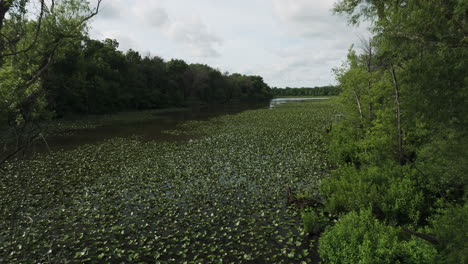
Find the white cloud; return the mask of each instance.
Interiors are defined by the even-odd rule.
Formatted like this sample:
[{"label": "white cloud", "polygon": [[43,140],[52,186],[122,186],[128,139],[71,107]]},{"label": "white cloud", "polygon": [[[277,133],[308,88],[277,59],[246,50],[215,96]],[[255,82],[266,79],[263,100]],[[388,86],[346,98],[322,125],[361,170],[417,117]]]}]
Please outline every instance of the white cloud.
[{"label": "white cloud", "polygon": [[131,48],[139,51],[158,55],[166,59],[176,58],[185,60],[190,63],[204,63],[231,72],[260,75],[272,86],[305,86],[326,85],[334,82],[334,77],[331,73],[331,68],[339,66],[346,57],[347,50],[352,43],[359,43],[359,36],[369,36],[365,29],[348,27],[345,17],[333,16],[331,10],[336,0],[244,0],[228,1],[206,0],[189,1],[183,0],[104,0],[101,14],[93,21],[91,35],[102,39],[106,37],[116,38],[121,44],[120,50]]},{"label": "white cloud", "polygon": [[199,19],[193,17],[193,19],[185,21],[173,23],[170,27],[168,31],[169,36],[175,40],[176,42],[181,43],[189,47],[194,55],[202,57],[216,57],[220,56],[219,52],[215,49],[215,45],[219,45],[222,44],[222,39],[213,33],[209,31],[206,25]]},{"label": "white cloud", "polygon": [[160,4],[156,1],[139,1],[137,5],[134,6],[133,11],[136,18],[141,19],[146,26],[156,27],[160,28],[170,23],[169,16],[164,8],[160,6]]},{"label": "white cloud", "polygon": [[161,3],[157,1],[140,1],[133,9],[135,16],[139,18],[144,26],[158,30],[175,42],[188,49],[190,54],[199,57],[216,57],[221,56],[214,46],[222,44],[222,39],[209,30],[207,26],[201,20],[201,19],[195,16],[189,18],[185,17],[181,18],[176,16],[171,18],[165,9],[160,5]]},{"label": "white cloud", "polygon": [[286,1],[282,0],[273,0],[274,10],[282,19],[287,20],[308,20],[310,19],[315,20],[314,16],[315,17],[329,17],[331,9],[333,8],[334,0],[322,0],[318,1],[302,0],[290,0]]},{"label": "white cloud", "polygon": [[106,4],[108,5],[103,5],[100,9],[99,13],[99,17],[103,19],[118,19],[120,16],[120,11],[118,8],[111,4]]},{"label": "white cloud", "polygon": [[301,0],[290,0],[286,1],[282,0],[274,0],[273,4],[275,15],[287,26],[289,30],[306,38],[330,37],[341,38],[354,35],[357,30],[347,26],[346,18],[337,15],[333,15],[332,12],[335,0],[323,0],[319,1]]},{"label": "white cloud", "polygon": [[345,18],[336,15],[332,15],[332,10],[335,0],[323,0],[319,1],[301,0],[273,0],[273,7],[274,15],[288,33],[295,36],[300,39],[299,44],[290,46],[285,49],[273,51],[277,55],[282,67],[276,71],[277,82],[286,85],[294,86],[294,83],[308,83],[320,85],[326,85],[335,82],[330,69],[339,65],[340,61],[344,60],[348,49],[350,45],[358,40],[360,36],[370,36],[364,27],[358,28],[354,28],[347,25]]},{"label": "white cloud", "polygon": [[119,43],[119,47],[118,49],[122,51],[126,51],[130,49],[137,50],[139,49],[139,47],[134,39],[131,38],[124,34],[123,35],[121,31],[114,30],[110,30],[112,31],[97,32],[94,37],[96,37],[101,40],[109,38],[110,39],[115,39]]}]

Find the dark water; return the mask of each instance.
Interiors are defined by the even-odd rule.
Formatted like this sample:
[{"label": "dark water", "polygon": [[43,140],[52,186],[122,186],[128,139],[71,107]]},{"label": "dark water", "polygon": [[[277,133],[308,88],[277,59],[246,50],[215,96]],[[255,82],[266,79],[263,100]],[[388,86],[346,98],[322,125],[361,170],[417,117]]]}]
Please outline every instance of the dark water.
[{"label": "dark water", "polygon": [[280,104],[291,102],[302,102],[308,100],[318,100],[327,98],[278,98],[273,99],[269,102],[252,104],[232,104],[201,106],[184,109],[154,113],[151,117],[134,121],[130,120],[122,121],[105,122],[105,124],[93,128],[79,129],[72,129],[65,131],[59,135],[48,136],[46,141],[42,140],[36,140],[29,152],[27,156],[50,151],[69,150],[73,149],[81,145],[87,144],[98,143],[108,139],[119,137],[137,137],[143,141],[161,141],[168,142],[187,141],[198,136],[184,134],[178,135],[167,133],[168,131],[181,129],[179,125],[188,121],[204,121],[219,116],[230,114],[236,114],[246,110],[250,110],[272,108]]},{"label": "dark water", "polygon": [[176,135],[167,133],[167,131],[174,130],[180,130],[179,124],[189,121],[204,121],[219,116],[230,114],[236,114],[246,110],[251,110],[264,108],[268,108],[269,104],[268,102],[261,104],[234,104],[218,105],[202,106],[178,110],[156,113],[152,117],[148,118],[143,121],[131,121],[133,120],[124,121],[106,122],[106,124],[97,127],[84,129],[71,129],[62,133],[63,135],[47,136],[47,144],[41,140],[37,140],[31,150],[34,153],[40,153],[49,151],[66,150],[73,149],[84,144],[97,143],[109,139],[119,137],[133,137],[135,136],[144,141],[187,141],[197,136],[195,135]]}]

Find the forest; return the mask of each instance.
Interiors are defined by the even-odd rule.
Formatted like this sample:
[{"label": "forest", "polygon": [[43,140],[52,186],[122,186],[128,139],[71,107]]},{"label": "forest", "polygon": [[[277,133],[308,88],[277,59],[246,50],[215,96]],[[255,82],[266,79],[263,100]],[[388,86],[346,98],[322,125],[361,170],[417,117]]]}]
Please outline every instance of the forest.
[{"label": "forest", "polygon": [[226,103],[236,101],[258,101],[267,100],[272,97],[271,89],[260,76],[247,76],[235,73],[234,74],[224,73],[207,65],[199,64],[187,64],[184,60],[174,59],[166,62],[160,57],[141,56],[137,51],[129,50],[124,53],[118,50],[118,41],[109,39],[99,41],[83,37],[61,50],[49,67],[42,85],[47,90],[46,99],[48,103],[48,109],[60,116],[68,114],[98,114],[128,110],[135,110],[154,109],[202,104]]},{"label": "forest", "polygon": [[330,138],[330,158],[336,165],[329,178],[324,179],[320,188],[324,199],[325,211],[340,216],[336,225],[328,227],[320,239],[320,254],[325,263],[467,263],[468,208],[466,186],[468,182],[467,120],[468,116],[468,50],[467,27],[468,5],[467,1],[391,1],[341,0],[336,3],[334,12],[346,16],[351,25],[370,20],[373,37],[350,49],[346,60],[342,66],[334,69],[342,91],[339,97],[343,113],[343,119],[333,125]]}]

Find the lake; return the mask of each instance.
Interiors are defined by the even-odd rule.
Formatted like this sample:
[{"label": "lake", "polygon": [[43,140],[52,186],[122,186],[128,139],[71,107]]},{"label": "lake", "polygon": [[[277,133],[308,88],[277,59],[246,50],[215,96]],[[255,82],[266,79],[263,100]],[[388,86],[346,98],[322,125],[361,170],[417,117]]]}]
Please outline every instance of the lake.
[{"label": "lake", "polygon": [[326,100],[329,98],[303,98],[300,97],[296,98],[276,98],[271,100],[270,103],[270,108],[272,108],[277,105],[286,103],[297,102],[302,102],[310,100]]},{"label": "lake", "polygon": [[[4,165],[0,180],[0,204],[4,205],[0,215],[0,234],[5,234],[7,263],[26,262],[47,262],[49,258],[60,263],[70,259],[80,262],[105,263],[137,262],[148,263],[241,263],[318,263],[316,235],[309,235],[304,226],[300,209],[289,202],[291,195],[296,194],[315,202],[319,181],[327,176],[331,165],[327,160],[327,129],[335,116],[334,105],[326,100],[317,100],[285,105],[269,109],[269,102],[262,106],[220,106],[198,109],[169,111],[168,109],[81,118],[71,123],[65,120],[54,120],[50,128],[88,127],[88,129],[64,131],[62,138],[69,147],[76,138],[77,148],[67,151],[57,151]],[[165,128],[185,129],[190,134],[198,134],[192,142],[180,141],[156,142],[159,128],[154,128],[153,133],[146,131],[150,125],[144,121],[148,116],[153,118],[149,123],[169,124]],[[207,121],[193,125],[182,122],[195,119],[205,120],[217,114],[221,115]],[[135,134],[147,139],[119,138],[106,139],[109,136],[124,136]],[[93,144],[84,144],[83,140],[98,140],[98,136],[106,140]],[[57,141],[51,136],[48,143],[54,148]],[[183,125],[169,125],[176,119]],[[254,107],[261,109],[245,111]]]},{"label": "lake", "polygon": [[281,104],[295,102],[302,102],[310,100],[323,100],[329,98],[276,98],[264,103],[209,105],[178,109],[159,111],[142,111],[146,114],[145,118],[139,118],[139,112],[132,112],[114,115],[110,118],[124,114],[126,118],[107,121],[101,124],[87,128],[72,128],[63,130],[58,134],[52,134],[47,137],[47,144],[41,140],[37,140],[31,150],[33,154],[51,151],[66,150],[71,150],[81,145],[101,142],[108,139],[119,137],[137,137],[143,141],[161,141],[168,142],[187,141],[197,136],[183,134],[167,133],[167,131],[176,130],[180,130],[180,124],[190,121],[205,121],[218,116],[236,114],[248,110],[272,108]]}]

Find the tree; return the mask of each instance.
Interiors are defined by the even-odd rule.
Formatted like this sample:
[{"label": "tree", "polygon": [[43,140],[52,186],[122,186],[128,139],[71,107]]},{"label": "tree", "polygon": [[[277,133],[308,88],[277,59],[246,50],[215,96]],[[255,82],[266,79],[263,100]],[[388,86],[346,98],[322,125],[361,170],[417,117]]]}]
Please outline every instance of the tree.
[{"label": "tree", "polygon": [[169,79],[168,85],[166,89],[165,93],[171,105],[181,106],[184,104],[186,95],[187,87],[187,81],[186,81],[188,69],[188,65],[185,61],[181,60],[174,59],[166,63],[166,72]]},{"label": "tree", "polygon": [[[459,258],[461,251],[446,245],[464,244],[461,238],[442,234],[463,232],[463,228],[452,221],[446,226],[447,219],[441,218],[435,228],[444,228],[444,231],[434,229],[430,230],[435,236],[418,232],[413,230],[429,230],[427,219],[431,219],[438,210],[446,211],[456,207],[459,215],[466,214],[466,188],[468,171],[466,146],[468,109],[466,105],[468,98],[468,86],[466,75],[468,71],[467,26],[468,7],[464,1],[447,0],[407,1],[341,0],[335,5],[335,12],[347,15],[351,24],[356,24],[364,19],[372,21],[373,38],[360,55],[351,49],[344,67],[336,69],[337,78],[342,88],[341,101],[348,113],[343,121],[333,126],[331,141],[331,152],[339,167],[321,186],[328,207],[340,213],[356,212],[363,209],[369,209],[375,217],[392,226],[403,229],[407,235],[424,239],[429,242],[442,241],[444,245],[438,245],[440,259]],[[330,257],[340,259],[338,255],[330,251]],[[357,257],[362,260],[364,255]]]},{"label": "tree", "polygon": [[48,1],[44,0],[0,0],[0,72],[1,80],[0,95],[2,99],[0,103],[0,114],[2,122],[2,127],[9,126],[8,130],[16,143],[13,151],[0,160],[0,164],[17,153],[27,148],[35,138],[42,137],[41,130],[37,121],[47,117],[44,113],[46,102],[44,98],[46,93],[41,81],[46,75],[50,65],[55,56],[66,43],[81,38],[86,30],[86,23],[98,13],[101,0],[99,0],[96,7],[91,10],[87,2],[75,0]]}]

